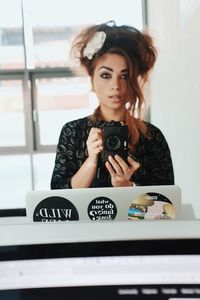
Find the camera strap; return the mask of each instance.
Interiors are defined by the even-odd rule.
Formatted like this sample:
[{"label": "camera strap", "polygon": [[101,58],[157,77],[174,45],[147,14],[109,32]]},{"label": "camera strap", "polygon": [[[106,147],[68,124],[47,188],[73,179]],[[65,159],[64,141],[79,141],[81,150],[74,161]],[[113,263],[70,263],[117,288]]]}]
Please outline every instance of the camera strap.
[{"label": "camera strap", "polygon": [[93,184],[93,186],[98,187],[106,187],[111,186],[111,179],[108,171],[101,159],[99,157],[98,161],[96,173],[95,178]]}]

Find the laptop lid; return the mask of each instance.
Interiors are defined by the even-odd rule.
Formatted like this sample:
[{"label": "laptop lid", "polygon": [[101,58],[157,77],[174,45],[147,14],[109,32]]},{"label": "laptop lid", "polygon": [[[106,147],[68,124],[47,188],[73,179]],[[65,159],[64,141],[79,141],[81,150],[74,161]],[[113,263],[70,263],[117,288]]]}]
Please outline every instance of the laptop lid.
[{"label": "laptop lid", "polygon": [[139,220],[168,219],[181,219],[181,192],[179,187],[174,185],[168,186],[142,186],[118,188],[94,188],[72,189],[58,190],[36,191],[27,193],[26,198],[27,217],[29,222],[42,221],[95,221],[115,220],[116,221]]}]

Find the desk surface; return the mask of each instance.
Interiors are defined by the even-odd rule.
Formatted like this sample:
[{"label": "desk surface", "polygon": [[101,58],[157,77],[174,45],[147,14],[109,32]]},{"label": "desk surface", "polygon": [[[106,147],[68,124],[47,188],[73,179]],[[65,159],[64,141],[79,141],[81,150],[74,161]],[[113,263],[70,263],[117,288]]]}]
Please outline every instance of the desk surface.
[{"label": "desk surface", "polygon": [[146,240],[161,239],[177,239],[184,238],[191,239],[193,238],[200,239],[200,220],[186,220],[188,221],[176,220],[173,221],[169,220],[166,221],[161,220],[157,221],[140,221],[132,222],[134,221],[120,222],[108,222],[81,223],[76,221],[72,221],[65,223],[36,223],[30,224],[26,223],[20,224],[0,224],[0,245],[40,244],[47,243],[55,243],[78,242],[97,241],[130,240],[141,240],[148,239]]}]

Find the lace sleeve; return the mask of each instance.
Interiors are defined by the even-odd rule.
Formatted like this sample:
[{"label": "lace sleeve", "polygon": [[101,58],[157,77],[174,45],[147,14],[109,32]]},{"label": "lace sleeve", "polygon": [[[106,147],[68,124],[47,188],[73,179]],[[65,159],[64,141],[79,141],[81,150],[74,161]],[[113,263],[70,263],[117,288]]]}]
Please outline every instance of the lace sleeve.
[{"label": "lace sleeve", "polygon": [[152,125],[151,128],[151,132],[152,138],[148,146],[148,152],[147,171],[149,175],[147,179],[149,185],[173,185],[174,183],[174,176],[172,160],[170,150],[167,142],[164,136],[160,130],[156,127]]},{"label": "lace sleeve", "polygon": [[57,151],[55,160],[55,164],[51,180],[51,189],[64,189],[71,188],[71,179],[73,175],[77,172],[77,168],[76,161],[74,156],[75,150],[75,128],[71,127],[69,122],[62,128],[57,148]]},{"label": "lace sleeve", "polygon": [[92,123],[88,117],[83,118],[69,122],[64,125],[61,132],[58,144],[57,149],[55,164],[51,180],[51,189],[64,189],[71,188],[71,179],[74,175],[79,169],[82,165],[87,157],[87,148],[86,143],[90,130],[92,126]]},{"label": "lace sleeve", "polygon": [[139,142],[134,152],[133,158],[137,160],[140,164],[140,168],[135,173],[131,179],[138,185],[146,186],[151,185],[174,185],[174,176],[173,167],[170,150],[166,140],[163,134],[158,128],[151,124],[147,123],[147,125],[149,132],[149,137],[142,137]]}]

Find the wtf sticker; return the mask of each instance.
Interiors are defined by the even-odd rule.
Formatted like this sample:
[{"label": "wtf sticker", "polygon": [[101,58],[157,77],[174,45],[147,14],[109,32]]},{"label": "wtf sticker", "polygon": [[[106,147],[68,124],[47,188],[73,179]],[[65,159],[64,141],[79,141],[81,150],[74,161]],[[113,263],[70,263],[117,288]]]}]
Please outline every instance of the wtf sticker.
[{"label": "wtf sticker", "polygon": [[110,199],[106,197],[97,197],[91,201],[88,207],[88,216],[89,216],[91,220],[95,221],[96,220],[114,220],[117,214],[117,208],[114,202]]}]

